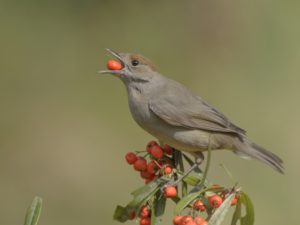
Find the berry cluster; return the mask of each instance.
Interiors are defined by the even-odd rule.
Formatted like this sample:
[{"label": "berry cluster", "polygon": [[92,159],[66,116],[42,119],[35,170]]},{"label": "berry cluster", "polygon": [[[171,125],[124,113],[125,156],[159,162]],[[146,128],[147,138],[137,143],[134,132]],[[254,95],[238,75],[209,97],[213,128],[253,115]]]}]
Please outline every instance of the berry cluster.
[{"label": "berry cluster", "polygon": [[208,223],[205,219],[199,216],[198,216],[194,218],[191,216],[175,216],[173,220],[173,224],[176,225],[207,225]]},{"label": "berry cluster", "polygon": [[[229,193],[228,191],[223,191],[220,195],[214,194],[202,200],[200,199],[196,199],[193,204],[191,212],[194,216],[196,212],[196,216],[192,217],[193,216],[175,216],[173,220],[173,224],[176,225],[207,225],[208,223],[203,217],[199,216],[200,211],[201,212],[205,212],[208,208],[208,210],[207,214],[211,214],[213,210],[221,206],[222,203]],[[230,206],[235,206],[237,203],[238,199],[238,195],[236,195],[232,201]],[[220,187],[217,185],[212,185],[215,187]]]},{"label": "berry cluster", "polygon": [[140,225],[150,225],[151,223],[151,211],[149,206],[147,205],[143,206],[142,206],[140,210],[139,217],[139,221]]},{"label": "berry cluster", "polygon": [[[216,184],[211,184],[206,177],[209,166],[210,154],[208,151],[207,162],[203,173],[198,167],[193,172],[185,173],[185,164],[194,165],[193,160],[183,153],[167,145],[160,145],[155,141],[150,141],[146,146],[145,151],[128,152],[125,157],[128,164],[132,166],[134,170],[138,172],[145,183],[145,185],[132,192],[133,198],[126,206],[117,205],[114,215],[114,219],[121,222],[134,219],[138,220],[140,225],[149,225],[159,223],[165,211],[166,203],[167,199],[172,199],[176,204],[174,211],[175,216],[173,219],[173,225],[206,225],[211,221],[221,221],[225,218],[218,216],[230,207],[238,204],[239,207],[235,207],[235,212],[232,224],[236,225],[238,221],[247,220],[249,224],[253,225],[253,206],[249,197],[236,186],[228,188],[222,187]],[[241,209],[242,203],[246,210],[246,214],[242,218]]]},{"label": "berry cluster", "polygon": [[[128,152],[125,157],[128,164],[133,165],[134,170],[140,172],[140,176],[144,179],[146,184],[162,176],[170,176],[173,172],[173,168],[172,164],[170,160],[170,156],[172,153],[172,148],[168,145],[161,146],[155,141],[150,141],[146,147],[146,151],[136,152],[137,153],[132,152]],[[166,192],[166,197],[172,197],[174,194],[174,189],[168,187]],[[146,153],[146,156],[139,156],[140,153]],[[149,159],[147,162],[147,158]],[[175,195],[176,197],[176,192]]]}]

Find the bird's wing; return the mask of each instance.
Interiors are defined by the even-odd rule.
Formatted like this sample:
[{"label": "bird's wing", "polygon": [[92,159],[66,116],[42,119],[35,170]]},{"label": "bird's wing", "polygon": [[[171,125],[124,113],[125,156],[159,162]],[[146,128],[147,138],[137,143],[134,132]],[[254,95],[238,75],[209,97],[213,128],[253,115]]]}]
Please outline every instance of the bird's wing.
[{"label": "bird's wing", "polygon": [[198,129],[216,132],[233,133],[239,136],[246,133],[245,131],[232,123],[221,113],[203,100],[200,97],[192,95],[188,90],[183,89],[177,91],[184,96],[176,96],[176,91],[172,92],[167,92],[161,93],[159,97],[149,100],[149,106],[150,110],[157,116],[169,124],[175,126],[183,127],[191,129]]}]

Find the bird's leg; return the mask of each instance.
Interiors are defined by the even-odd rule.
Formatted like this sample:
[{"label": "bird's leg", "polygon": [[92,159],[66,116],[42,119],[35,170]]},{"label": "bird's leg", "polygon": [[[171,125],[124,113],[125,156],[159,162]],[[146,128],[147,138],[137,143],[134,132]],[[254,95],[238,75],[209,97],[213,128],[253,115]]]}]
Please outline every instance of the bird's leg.
[{"label": "bird's leg", "polygon": [[177,180],[168,182],[169,183],[165,184],[163,188],[167,186],[178,186],[179,183],[187,176],[196,168],[199,167],[204,160],[204,156],[202,152],[197,152],[195,155],[195,161],[193,165],[180,177]]}]

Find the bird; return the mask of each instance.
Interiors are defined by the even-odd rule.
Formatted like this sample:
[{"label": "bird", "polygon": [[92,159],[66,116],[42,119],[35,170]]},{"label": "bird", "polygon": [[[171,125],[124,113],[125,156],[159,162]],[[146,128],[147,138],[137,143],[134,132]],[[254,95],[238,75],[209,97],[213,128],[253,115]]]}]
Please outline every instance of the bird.
[{"label": "bird", "polygon": [[129,107],[133,118],[139,126],[163,143],[167,144],[178,150],[192,154],[195,158],[203,156],[203,152],[210,150],[228,150],[245,159],[255,159],[269,166],[283,175],[284,171],[283,162],[281,158],[250,140],[246,135],[246,131],[233,123],[222,113],[199,96],[194,94],[186,87],[180,83],[165,76],[160,74],[156,66],[147,58],[139,54],[133,53],[120,53],[109,49],[105,49],[121,64],[120,68],[98,71],[103,74],[110,74],[120,79],[126,87]]}]

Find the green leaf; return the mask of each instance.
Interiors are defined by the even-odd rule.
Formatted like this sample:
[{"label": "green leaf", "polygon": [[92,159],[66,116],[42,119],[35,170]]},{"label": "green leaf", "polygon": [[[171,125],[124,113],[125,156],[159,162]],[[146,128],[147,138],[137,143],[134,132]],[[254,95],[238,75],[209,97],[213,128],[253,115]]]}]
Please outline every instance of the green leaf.
[{"label": "green leaf", "polygon": [[202,190],[197,192],[191,193],[186,196],[179,201],[176,206],[174,212],[175,215],[179,215],[181,212],[182,211],[193,201],[198,197],[205,192],[209,190],[210,189],[204,189]]},{"label": "green leaf", "polygon": [[[151,215],[151,225],[156,225],[157,223],[157,217],[155,215]],[[154,212],[155,210],[155,204],[152,204],[151,207],[151,212]]]},{"label": "green leaf", "polygon": [[179,201],[176,206],[174,212],[175,215],[179,215],[181,212],[182,211],[194,200],[202,193],[199,190],[198,192],[192,193],[186,196]]},{"label": "green leaf", "polygon": [[238,200],[234,213],[232,218],[231,225],[237,225],[238,220],[240,220],[242,213],[241,215],[242,209],[242,205],[241,201]]},{"label": "green leaf", "polygon": [[163,197],[162,193],[158,192],[155,195],[155,197],[151,205],[151,213],[152,211],[151,218],[151,225],[154,225],[159,224],[160,219],[158,218],[160,217],[164,214],[166,205],[166,198]]},{"label": "green leaf", "polygon": [[[238,222],[239,220],[241,225],[253,225],[254,223],[254,208],[252,203],[249,197],[244,192],[240,192],[239,197],[239,198],[232,220],[231,225],[236,225]],[[242,217],[242,206],[244,206],[246,212],[244,217],[243,215]]]},{"label": "green leaf", "polygon": [[241,225],[253,225],[254,223],[254,207],[252,202],[248,196],[243,192],[241,192],[239,199],[245,207],[246,211],[246,215],[243,217],[241,217]]},{"label": "green leaf", "polygon": [[188,190],[188,186],[186,182],[184,181],[182,181],[182,197],[185,197],[187,194]]},{"label": "green leaf", "polygon": [[159,193],[156,193],[155,201],[153,202],[154,208],[154,215],[155,217],[159,217],[163,215],[165,211],[166,203],[166,199],[162,194],[158,192]]},{"label": "green leaf", "polygon": [[40,213],[41,213],[42,203],[42,198],[36,196],[33,201],[30,207],[28,208],[27,213],[25,219],[24,225],[36,225],[39,219]]},{"label": "green leaf", "polygon": [[158,179],[154,181],[149,183],[148,184],[141,187],[131,193],[134,197],[144,194],[148,192],[150,192],[163,182],[164,182],[163,180],[159,179]]},{"label": "green leaf", "polygon": [[113,217],[113,219],[123,223],[124,221],[125,223],[128,219],[128,215],[129,216],[127,211],[126,208],[118,205],[116,209],[115,210]]},{"label": "green leaf", "polygon": [[196,177],[191,175],[189,175],[183,178],[183,180],[184,182],[192,186],[196,186],[200,181],[201,180]]},{"label": "green leaf", "polygon": [[220,225],[224,219],[229,210],[231,206],[231,203],[234,197],[235,197],[235,193],[231,193],[225,200],[221,205],[219,208],[217,208],[211,217],[209,221],[209,225]]},{"label": "green leaf", "polygon": [[143,204],[154,196],[160,188],[167,181],[160,179],[158,179],[140,188],[133,192],[132,191],[133,199],[133,200],[128,203],[126,207],[118,206],[117,207],[114,213],[114,214],[113,218],[118,221],[120,222],[124,222],[128,220],[131,212],[137,212],[138,210]]},{"label": "green leaf", "polygon": [[180,171],[184,171],[184,166],[182,156],[184,155],[180,152],[178,152],[177,155],[177,157],[175,158],[177,162],[177,165],[179,165],[179,169]]},{"label": "green leaf", "polygon": [[134,209],[137,208],[152,197],[166,181],[165,181],[161,179],[158,179],[133,192],[134,199],[127,205],[127,209],[128,208]]}]

